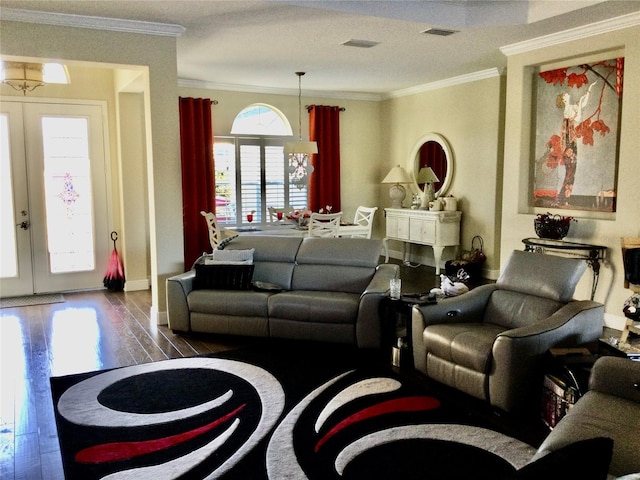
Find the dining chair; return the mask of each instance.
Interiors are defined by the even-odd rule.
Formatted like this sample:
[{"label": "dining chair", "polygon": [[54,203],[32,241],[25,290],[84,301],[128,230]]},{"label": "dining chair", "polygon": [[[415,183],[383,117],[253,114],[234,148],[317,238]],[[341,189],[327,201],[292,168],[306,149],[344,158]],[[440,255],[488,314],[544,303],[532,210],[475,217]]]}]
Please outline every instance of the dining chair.
[{"label": "dining chair", "polygon": [[324,214],[313,212],[315,213],[311,213],[310,219],[308,225],[308,237],[337,237],[340,225],[340,221],[342,216],[342,212],[339,212],[331,214]]},{"label": "dining chair", "polygon": [[[354,219],[355,232],[349,236],[352,238],[365,238],[370,239],[373,225],[373,219],[378,207],[369,207],[359,206],[356,211]],[[362,231],[361,229],[357,227],[362,227]]]},{"label": "dining chair", "polygon": [[209,239],[212,249],[216,249],[219,244],[221,240],[221,232],[218,226],[216,216],[211,212],[200,211],[200,213],[206,220],[209,233]]},{"label": "dining chair", "polygon": [[272,207],[268,207],[269,219],[271,223],[278,221],[277,215],[278,213],[282,213],[283,218],[287,216],[289,214],[293,213],[294,209],[290,206],[284,206],[286,207],[278,208]]}]

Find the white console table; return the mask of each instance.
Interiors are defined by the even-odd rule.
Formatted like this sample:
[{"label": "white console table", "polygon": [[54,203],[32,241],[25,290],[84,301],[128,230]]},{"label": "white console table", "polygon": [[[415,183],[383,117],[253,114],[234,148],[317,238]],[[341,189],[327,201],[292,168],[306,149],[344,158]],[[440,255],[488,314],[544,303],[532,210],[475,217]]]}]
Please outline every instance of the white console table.
[{"label": "white console table", "polygon": [[460,228],[461,212],[455,211],[434,211],[405,209],[385,208],[386,224],[386,236],[383,240],[386,256],[385,263],[389,260],[388,240],[397,240],[403,242],[403,260],[408,262],[406,244],[409,243],[432,246],[434,255],[436,275],[440,274],[440,264],[445,246],[458,246],[460,242]]}]

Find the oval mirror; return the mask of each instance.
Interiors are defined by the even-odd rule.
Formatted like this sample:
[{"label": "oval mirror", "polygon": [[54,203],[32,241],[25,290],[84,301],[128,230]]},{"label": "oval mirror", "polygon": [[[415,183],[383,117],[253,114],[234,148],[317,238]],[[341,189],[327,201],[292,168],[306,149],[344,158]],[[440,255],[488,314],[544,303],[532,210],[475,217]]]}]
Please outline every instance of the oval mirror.
[{"label": "oval mirror", "polygon": [[418,140],[413,148],[409,158],[408,170],[412,175],[414,182],[411,186],[413,193],[422,193],[424,185],[418,185],[415,180],[421,168],[430,166],[439,180],[439,182],[434,182],[435,197],[444,196],[450,187],[453,177],[454,164],[452,152],[448,143],[445,138],[438,134],[430,133],[425,135]]}]

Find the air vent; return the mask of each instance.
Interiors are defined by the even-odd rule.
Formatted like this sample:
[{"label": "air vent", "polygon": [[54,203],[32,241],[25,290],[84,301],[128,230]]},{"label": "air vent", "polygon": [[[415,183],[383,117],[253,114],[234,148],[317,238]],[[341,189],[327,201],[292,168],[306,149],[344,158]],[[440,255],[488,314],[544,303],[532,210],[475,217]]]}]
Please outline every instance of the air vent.
[{"label": "air vent", "polygon": [[351,47],[366,48],[371,48],[379,44],[379,42],[363,40],[352,39],[340,44],[342,45]]},{"label": "air vent", "polygon": [[441,29],[435,28],[431,28],[421,32],[421,33],[426,34],[441,36],[448,36],[458,32],[455,30]]}]

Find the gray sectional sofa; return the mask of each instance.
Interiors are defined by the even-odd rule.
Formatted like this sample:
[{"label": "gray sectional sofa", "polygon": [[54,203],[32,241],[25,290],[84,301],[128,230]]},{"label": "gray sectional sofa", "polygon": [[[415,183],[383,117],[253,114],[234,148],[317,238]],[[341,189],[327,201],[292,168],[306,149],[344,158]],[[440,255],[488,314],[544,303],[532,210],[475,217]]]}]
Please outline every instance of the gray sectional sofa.
[{"label": "gray sectional sofa", "polygon": [[250,288],[246,290],[208,289],[194,289],[195,270],[167,278],[167,306],[169,327],[176,332],[196,332],[321,341],[354,344],[361,348],[374,348],[380,346],[380,328],[379,305],[388,290],[390,279],[398,276],[399,266],[391,264],[379,264],[382,242],[378,240],[351,238],[298,238],[241,235],[226,246],[225,250],[253,250],[253,282],[275,290]]}]

